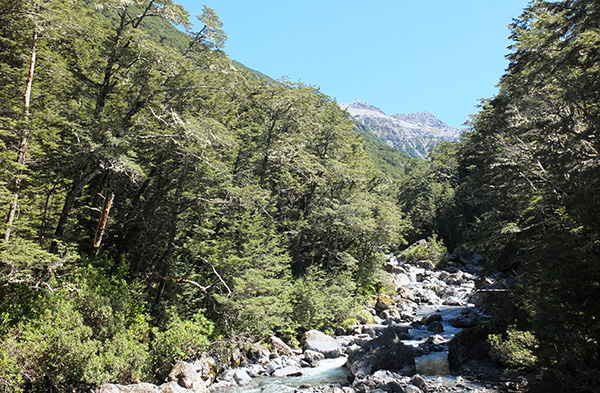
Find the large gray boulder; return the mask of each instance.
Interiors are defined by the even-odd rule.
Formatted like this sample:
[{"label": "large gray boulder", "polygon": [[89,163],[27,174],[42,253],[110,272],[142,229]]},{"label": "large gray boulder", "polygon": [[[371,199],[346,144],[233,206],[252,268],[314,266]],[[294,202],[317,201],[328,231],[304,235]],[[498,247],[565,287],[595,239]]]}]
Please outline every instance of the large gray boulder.
[{"label": "large gray boulder", "polygon": [[463,365],[473,360],[482,360],[490,358],[490,346],[487,340],[489,331],[485,326],[477,326],[465,329],[459,332],[452,338],[448,344],[448,360],[451,369],[458,369]]},{"label": "large gray boulder", "polygon": [[138,384],[127,385],[109,384],[105,384],[99,387],[94,393],[161,393],[161,389],[157,386],[149,383],[140,383]]},{"label": "large gray boulder", "polygon": [[[159,387],[161,393],[189,393],[194,392],[181,386],[175,382],[171,381],[160,386]],[[208,392],[208,390],[205,391]]]},{"label": "large gray boulder", "polygon": [[282,340],[275,336],[271,336],[269,339],[271,346],[271,347],[277,354],[287,356],[293,356],[293,350],[285,343]]},{"label": "large gray boulder", "polygon": [[324,359],[324,355],[322,353],[311,350],[308,350],[304,351],[304,357],[305,361],[309,363],[312,367],[316,367],[317,366],[319,361],[323,359]]},{"label": "large gray boulder", "polygon": [[247,385],[251,383],[252,382],[252,378],[251,377],[245,369],[236,369],[233,375],[233,379],[235,380],[238,385]]},{"label": "large gray boulder", "polygon": [[304,350],[310,350],[322,353],[326,358],[335,358],[341,356],[343,352],[341,345],[332,337],[326,334],[316,330],[312,330],[305,333],[304,340],[305,344],[304,345]]},{"label": "large gray boulder", "polygon": [[379,370],[395,370],[399,372],[403,375],[413,375],[415,371],[414,351],[400,341],[393,329],[387,329],[385,333],[374,339],[363,343],[360,349],[350,352],[348,358],[347,366],[353,376],[361,379],[365,378]]},{"label": "large gray boulder", "polygon": [[302,371],[300,367],[296,366],[287,366],[282,368],[275,371],[272,375],[276,377],[281,377],[298,376],[302,375]]},{"label": "large gray boulder", "polygon": [[171,381],[176,383],[179,385],[196,393],[204,393],[208,392],[207,386],[202,377],[200,370],[195,365],[181,361],[177,361],[168,376],[166,381]]}]

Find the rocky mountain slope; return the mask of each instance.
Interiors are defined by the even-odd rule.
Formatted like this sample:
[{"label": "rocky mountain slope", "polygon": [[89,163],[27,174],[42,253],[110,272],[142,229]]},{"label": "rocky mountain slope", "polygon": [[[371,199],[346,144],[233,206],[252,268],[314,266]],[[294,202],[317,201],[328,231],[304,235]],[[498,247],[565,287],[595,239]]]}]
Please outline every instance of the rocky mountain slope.
[{"label": "rocky mountain slope", "polygon": [[415,158],[424,159],[431,150],[443,140],[452,141],[457,141],[464,130],[449,126],[428,112],[388,115],[378,108],[361,101],[355,101],[351,103],[340,104],[341,108],[345,110],[357,121],[367,127],[382,140],[391,146],[410,155]]}]

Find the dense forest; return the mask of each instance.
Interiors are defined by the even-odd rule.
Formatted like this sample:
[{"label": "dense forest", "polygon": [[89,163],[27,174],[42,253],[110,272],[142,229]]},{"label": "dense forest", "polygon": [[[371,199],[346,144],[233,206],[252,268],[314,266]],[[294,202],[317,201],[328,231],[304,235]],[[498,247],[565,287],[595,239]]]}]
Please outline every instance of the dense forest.
[{"label": "dense forest", "polygon": [[229,59],[222,49],[227,37],[216,13],[204,6],[199,31],[192,31],[188,13],[170,0],[0,0],[0,207],[5,218],[4,240],[0,248],[0,389],[4,391],[64,391],[75,386],[162,380],[175,359],[191,360],[207,350],[224,354],[274,333],[292,343],[307,329],[331,331],[354,323],[366,298],[386,289],[381,255],[425,237],[450,251],[459,245],[484,254],[487,274],[504,277],[509,297],[498,303],[490,329],[498,345],[509,350],[505,366],[525,370],[531,392],[595,391],[600,382],[600,169],[598,131],[600,124],[600,3],[591,0],[533,1],[511,27],[510,63],[496,96],[483,101],[461,143],[443,143],[424,161],[414,160],[378,141],[368,130],[354,124],[332,98],[312,86],[268,78]]}]

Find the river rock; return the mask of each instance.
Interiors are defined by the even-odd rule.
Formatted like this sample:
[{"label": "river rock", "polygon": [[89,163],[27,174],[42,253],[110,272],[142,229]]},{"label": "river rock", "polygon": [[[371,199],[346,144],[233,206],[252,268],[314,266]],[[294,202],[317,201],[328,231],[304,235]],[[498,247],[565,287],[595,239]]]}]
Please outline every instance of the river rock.
[{"label": "river rock", "polygon": [[262,375],[266,374],[266,370],[265,367],[259,364],[251,364],[253,365],[249,365],[246,367],[246,371],[250,377],[255,378],[261,375]]},{"label": "river rock", "polygon": [[241,386],[244,385],[250,384],[252,382],[252,378],[245,369],[239,368],[241,369],[236,369],[233,375],[233,377],[237,384]]},{"label": "river rock", "polygon": [[[193,390],[189,390],[181,386],[176,382],[175,381],[171,381],[160,386],[159,389],[161,393],[187,393],[196,392]],[[208,393],[208,390],[205,388],[206,389],[201,392],[205,392]]]},{"label": "river rock", "polygon": [[375,306],[376,310],[381,311],[389,309],[395,306],[395,304],[392,298],[388,295],[384,294],[380,294],[377,298],[377,301]]},{"label": "river rock", "polygon": [[320,360],[324,359],[324,355],[322,353],[311,350],[306,350],[304,353],[304,358],[313,368],[317,365]]},{"label": "river rock", "polygon": [[394,283],[398,289],[398,287],[405,287],[409,285],[410,285],[411,281],[410,277],[404,273],[400,273],[393,276]]},{"label": "river rock", "polygon": [[338,357],[342,355],[343,350],[340,344],[332,337],[326,334],[316,330],[312,330],[305,333],[304,339],[305,343],[305,350],[310,350],[322,353],[326,358],[334,358]]},{"label": "river rock", "polygon": [[479,320],[479,316],[475,310],[469,308],[461,310],[461,315],[451,320],[450,322],[453,327],[460,328],[467,328],[472,327],[477,325]]},{"label": "river rock", "polygon": [[105,384],[99,387],[96,393],[162,393],[159,387],[155,385],[148,383],[140,383],[138,384],[127,385],[109,384]]},{"label": "river rock", "polygon": [[287,356],[293,356],[294,354],[292,349],[285,343],[282,340],[275,336],[271,336],[269,339],[271,346],[271,347],[277,354]]},{"label": "river rock", "polygon": [[444,328],[442,323],[438,321],[434,321],[427,325],[427,330],[435,334],[438,334],[444,331]]},{"label": "river rock", "polygon": [[422,376],[417,374],[418,375],[413,376],[409,381],[410,384],[417,387],[422,390],[427,391],[428,391],[428,386],[426,381]]},{"label": "river rock", "polygon": [[386,322],[389,320],[396,322],[398,322],[402,320],[402,315],[398,309],[396,308],[388,308],[390,309],[383,310],[380,315]]},{"label": "river rock", "polygon": [[384,334],[372,340],[363,343],[359,350],[349,353],[347,366],[354,377],[359,378],[365,378],[378,370],[400,370],[402,374],[411,375],[415,373],[415,364],[413,351],[399,340],[395,332],[391,329],[387,329]]},{"label": "river rock", "polygon": [[415,386],[411,385],[408,385],[404,387],[404,389],[403,393],[423,393],[423,391],[419,388]]},{"label": "river rock", "polygon": [[284,367],[284,362],[282,358],[275,358],[265,365],[265,370],[267,374],[273,374],[276,370]]},{"label": "river rock", "polygon": [[405,272],[405,269],[401,266],[396,263],[393,263],[389,262],[384,264],[384,271],[385,269],[388,273],[395,274],[400,274]]},{"label": "river rock", "polygon": [[166,380],[175,382],[179,385],[196,393],[203,393],[208,391],[206,385],[196,367],[192,364],[181,361],[177,361],[168,376]]},{"label": "river rock", "polygon": [[441,336],[437,334],[434,334],[426,339],[425,342],[425,343],[435,345],[441,345],[445,344],[450,340],[447,340]]},{"label": "river rock", "polygon": [[294,366],[287,366],[282,368],[275,371],[272,375],[275,377],[283,377],[298,376],[302,375],[302,371],[300,367]]},{"label": "river rock", "polygon": [[450,367],[455,369],[472,360],[476,360],[489,359],[490,346],[487,340],[489,332],[487,328],[483,326],[470,327],[459,332],[452,338],[448,344],[448,359]]},{"label": "river rock", "polygon": [[421,321],[424,325],[428,325],[432,323],[433,322],[441,322],[443,318],[442,314],[438,313],[435,313],[431,314],[422,318]]},{"label": "river rock", "polygon": [[419,267],[423,268],[427,270],[433,270],[435,267],[434,263],[430,260],[419,260],[414,263],[414,264]]},{"label": "river rock", "polygon": [[201,377],[207,386],[209,386],[215,381],[217,374],[217,368],[215,359],[211,357],[206,355],[202,355],[202,357],[193,362],[193,366],[196,371]]}]

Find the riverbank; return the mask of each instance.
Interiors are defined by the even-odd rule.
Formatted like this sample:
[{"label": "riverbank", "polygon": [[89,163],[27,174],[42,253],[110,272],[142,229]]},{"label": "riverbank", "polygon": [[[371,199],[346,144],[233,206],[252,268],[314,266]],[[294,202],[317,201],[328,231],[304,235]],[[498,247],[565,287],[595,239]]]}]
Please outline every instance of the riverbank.
[{"label": "riverbank", "polygon": [[[156,387],[156,392],[171,393],[250,393],[254,392],[359,393],[399,392],[404,393],[445,392],[519,392],[523,386],[522,378],[505,375],[502,369],[490,361],[485,336],[477,335],[490,317],[478,291],[480,257],[476,255],[455,256],[441,268],[435,269],[430,261],[405,262],[400,255],[387,255],[385,266],[393,292],[378,295],[366,306],[362,322],[345,331],[340,329],[334,337],[316,331],[306,332],[301,348],[293,348],[274,336],[260,346],[255,346],[247,360],[235,368],[228,368],[218,375],[213,360],[204,359],[193,364],[182,363],[170,374],[168,383]],[[104,385],[96,393],[139,392],[135,386]]]}]

